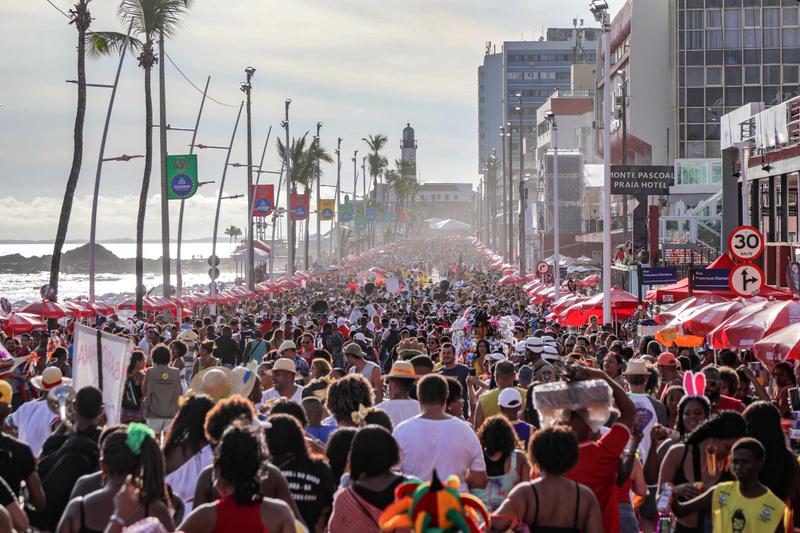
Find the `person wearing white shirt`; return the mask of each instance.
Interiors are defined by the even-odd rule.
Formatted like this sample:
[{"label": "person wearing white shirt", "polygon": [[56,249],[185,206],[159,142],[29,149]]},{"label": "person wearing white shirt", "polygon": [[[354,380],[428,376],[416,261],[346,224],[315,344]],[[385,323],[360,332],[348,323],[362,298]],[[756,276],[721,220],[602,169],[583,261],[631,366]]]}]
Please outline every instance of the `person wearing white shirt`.
[{"label": "person wearing white shirt", "polygon": [[488,481],[483,453],[479,440],[470,426],[463,420],[450,416],[445,412],[448,393],[448,387],[445,378],[437,374],[428,374],[420,380],[417,387],[417,393],[421,406],[421,414],[405,421],[395,428],[394,435],[402,451],[403,460],[402,469],[404,474],[414,476],[424,481],[431,481],[435,469],[440,480],[444,480],[455,474],[460,480],[460,492],[467,492],[469,488],[486,488]]},{"label": "person wearing white shirt", "polygon": [[390,373],[383,377],[388,381],[388,391],[390,399],[379,404],[375,407],[385,410],[392,420],[394,428],[399,426],[402,422],[420,414],[421,410],[418,402],[409,398],[409,394],[415,383],[416,376],[413,365],[408,361],[396,361],[393,365]]},{"label": "person wearing white shirt", "polygon": [[293,360],[286,358],[280,358],[275,363],[272,370],[272,378],[273,388],[266,390],[262,395],[261,410],[269,410],[274,401],[281,398],[287,398],[299,404],[302,402],[302,386],[295,384],[294,380],[297,376],[297,372]]},{"label": "person wearing white shirt", "polygon": [[40,391],[41,398],[37,400],[23,403],[11,416],[13,423],[18,429],[19,440],[26,442],[30,447],[34,457],[38,457],[41,452],[44,441],[52,435],[52,423],[59,420],[59,416],[51,411],[47,402],[47,396],[50,390],[60,385],[72,386],[72,379],[63,377],[62,371],[55,367],[47,367],[41,376],[34,377],[30,383]]}]

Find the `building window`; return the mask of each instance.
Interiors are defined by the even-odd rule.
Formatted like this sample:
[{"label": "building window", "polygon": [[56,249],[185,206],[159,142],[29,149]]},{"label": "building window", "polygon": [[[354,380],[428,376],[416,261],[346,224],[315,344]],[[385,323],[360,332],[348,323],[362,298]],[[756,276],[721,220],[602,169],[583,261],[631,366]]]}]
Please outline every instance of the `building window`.
[{"label": "building window", "polygon": [[449,201],[449,194],[448,194],[443,195],[445,196],[445,201]]},{"label": "building window", "polygon": [[703,29],[703,19],[704,11],[700,10],[695,11],[686,11],[686,29]]},{"label": "building window", "polygon": [[795,8],[783,8],[783,26],[798,26],[798,8],[794,7]]},{"label": "building window", "polygon": [[800,29],[796,28],[783,28],[782,31],[782,43],[783,47],[788,48],[795,48],[800,46]]},{"label": "building window", "polygon": [[722,69],[719,67],[706,67],[706,75],[707,85],[722,85]]},{"label": "building window", "polygon": [[458,200],[458,195],[454,195],[454,200],[458,201],[456,200]]},{"label": "building window", "polygon": [[[768,28],[773,28],[780,27],[780,8],[764,8],[763,11],[763,27]],[[755,10],[745,10],[745,16],[747,21],[747,13],[750,11],[758,11],[757,9]]]},{"label": "building window", "polygon": [[722,28],[722,14],[721,10],[708,10],[706,13],[706,28]]},{"label": "building window", "polygon": [[742,28],[742,11],[739,9],[726,9],[724,13],[724,20],[725,28]]},{"label": "building window", "polygon": [[704,162],[676,162],[677,169],[676,184],[679,185],[706,185],[708,182],[708,165]]},{"label": "building window", "polygon": [[686,69],[686,85],[689,87],[704,87],[704,67],[690,67]]}]

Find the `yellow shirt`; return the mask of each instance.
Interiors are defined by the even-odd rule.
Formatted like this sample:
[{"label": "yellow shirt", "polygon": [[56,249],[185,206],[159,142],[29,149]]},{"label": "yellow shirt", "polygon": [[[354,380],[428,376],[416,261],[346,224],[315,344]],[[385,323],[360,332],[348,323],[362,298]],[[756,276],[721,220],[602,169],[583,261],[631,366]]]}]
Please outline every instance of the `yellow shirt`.
[{"label": "yellow shirt", "polygon": [[[484,393],[479,398],[484,418],[484,420],[492,416],[499,415],[500,413],[500,408],[498,403],[499,399],[499,395],[502,389],[494,389]],[[514,387],[520,394],[522,398],[522,404],[520,407],[518,412],[524,411],[527,391],[524,389],[518,387]]]},{"label": "yellow shirt", "polygon": [[786,525],[787,506],[768,489],[764,495],[758,498],[750,499],[743,497],[739,489],[739,482],[725,482],[717,485],[714,491],[712,507],[714,533],[720,532],[731,533],[773,533],[782,520]]}]

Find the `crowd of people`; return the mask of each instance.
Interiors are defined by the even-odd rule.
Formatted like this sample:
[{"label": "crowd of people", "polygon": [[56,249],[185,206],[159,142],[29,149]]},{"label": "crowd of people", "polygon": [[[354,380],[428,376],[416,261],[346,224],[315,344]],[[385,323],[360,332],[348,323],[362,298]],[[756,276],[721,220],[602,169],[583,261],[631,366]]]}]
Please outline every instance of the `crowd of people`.
[{"label": "crowd of people", "polygon": [[[381,531],[468,531],[454,515],[475,518],[484,532],[789,532],[795,529],[794,509],[800,504],[800,465],[789,444],[795,371],[788,362],[758,373],[747,351],[680,349],[637,334],[632,324],[603,323],[592,315],[582,327],[561,327],[545,305],[532,305],[518,285],[497,283],[502,274],[490,268],[469,239],[407,241],[366,264],[308,281],[302,287],[235,304],[192,310],[193,316],[178,321],[158,313],[90,318],[89,325],[132,340],[135,345],[126,372],[120,420],[107,420],[102,392],[93,386],[74,390],[64,419],[48,398],[72,385],[73,347],[69,330],[3,336],[4,357],[29,357],[0,381],[0,532],[46,531],[67,533],[132,531],[369,533]],[[431,491],[451,488],[464,496],[451,502],[455,511],[419,515],[408,507],[408,521],[386,519],[398,510],[397,502],[420,482]],[[492,515],[486,521],[460,501],[471,502]]]}]

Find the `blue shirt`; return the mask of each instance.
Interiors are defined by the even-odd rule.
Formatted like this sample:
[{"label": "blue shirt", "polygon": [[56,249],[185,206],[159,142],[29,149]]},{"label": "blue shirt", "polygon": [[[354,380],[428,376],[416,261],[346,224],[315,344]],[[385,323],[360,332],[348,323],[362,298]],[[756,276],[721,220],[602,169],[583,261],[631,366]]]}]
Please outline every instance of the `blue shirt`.
[{"label": "blue shirt", "polygon": [[330,436],[338,427],[334,426],[323,426],[319,428],[306,427],[305,429],[308,434],[317,439],[324,444],[326,444]]}]

